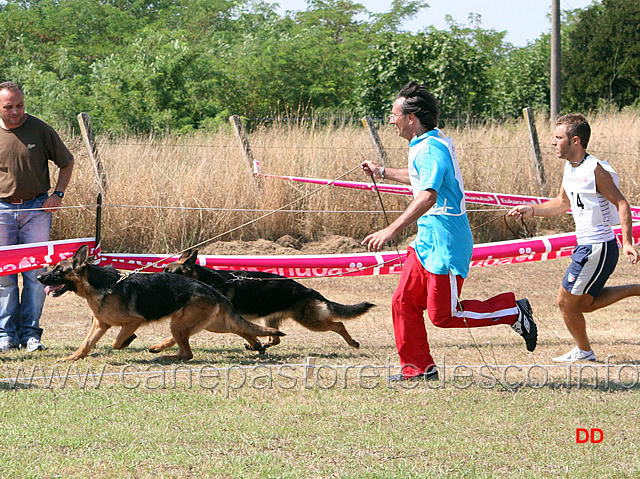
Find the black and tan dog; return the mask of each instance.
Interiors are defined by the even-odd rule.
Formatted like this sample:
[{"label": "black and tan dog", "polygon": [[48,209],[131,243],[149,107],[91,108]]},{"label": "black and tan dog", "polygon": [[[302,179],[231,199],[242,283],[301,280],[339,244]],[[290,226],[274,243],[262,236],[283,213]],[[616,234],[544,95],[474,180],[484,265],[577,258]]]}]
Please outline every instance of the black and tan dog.
[{"label": "black and tan dog", "polygon": [[[355,318],[367,312],[375,304],[364,302],[353,305],[345,305],[330,301],[318,292],[295,281],[276,274],[264,272],[215,270],[197,265],[197,250],[191,250],[184,253],[179,260],[166,266],[163,271],[197,279],[215,288],[228,298],[239,313],[251,320],[259,318],[263,319],[266,326],[278,329],[283,320],[290,318],[312,331],[333,331],[341,335],[350,346],[358,349],[359,343],[352,338],[342,322],[334,320]],[[280,338],[273,335],[265,347],[279,344]]]},{"label": "black and tan dog", "polygon": [[61,360],[75,360],[85,358],[97,342],[111,326],[122,326],[113,344],[114,350],[126,347],[135,337],[134,332],[138,327],[147,322],[170,318],[172,338],[150,348],[150,352],[161,352],[177,343],[179,348],[177,355],[165,356],[160,359],[190,360],[193,356],[189,342],[190,336],[202,330],[220,333],[235,333],[248,341],[250,349],[263,352],[264,348],[257,336],[284,336],[283,332],[255,324],[244,319],[224,296],[213,288],[196,280],[165,273],[134,274],[119,282],[120,273],[112,267],[103,268],[88,263],[88,246],[81,246],[72,258],[59,263],[50,271],[39,276],[38,280],[47,286],[46,293],[56,297],[70,290],[85,299],[93,313],[93,323],[90,331],[83,343],[76,352]]}]

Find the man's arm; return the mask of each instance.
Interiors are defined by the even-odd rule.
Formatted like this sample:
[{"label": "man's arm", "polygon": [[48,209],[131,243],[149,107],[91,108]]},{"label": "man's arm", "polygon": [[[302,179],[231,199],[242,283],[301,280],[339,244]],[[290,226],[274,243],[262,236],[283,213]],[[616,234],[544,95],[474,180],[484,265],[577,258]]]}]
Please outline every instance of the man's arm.
[{"label": "man's arm", "polygon": [[437,199],[437,194],[433,189],[429,189],[420,192],[401,215],[387,227],[377,232],[368,235],[360,244],[366,245],[369,251],[381,251],[385,243],[391,240],[401,231],[418,220],[423,215],[434,205]]},{"label": "man's arm", "polygon": [[[67,165],[59,169],[58,179],[55,187],[55,191],[60,191],[65,192],[70,182],[72,175],[74,164],[74,160],[71,160]],[[62,199],[56,195],[50,195],[43,204],[45,210],[53,212],[61,205]]]},{"label": "man's arm", "polygon": [[599,165],[595,168],[596,189],[612,203],[616,206],[619,214],[623,241],[623,253],[631,263],[635,264],[638,260],[638,253],[633,245],[632,226],[632,217],[630,208],[628,202],[615,183],[611,175]]},{"label": "man's arm", "polygon": [[506,215],[520,217],[524,219],[535,216],[546,217],[557,216],[566,212],[570,209],[570,202],[562,185],[558,196],[541,204],[531,205],[518,205],[511,209]]},{"label": "man's arm", "polygon": [[[384,178],[404,184],[410,184],[410,180],[408,170],[407,168],[384,168]],[[382,178],[382,168],[375,163],[367,160],[362,162],[361,166],[364,172],[369,176],[373,176],[377,178]]]}]

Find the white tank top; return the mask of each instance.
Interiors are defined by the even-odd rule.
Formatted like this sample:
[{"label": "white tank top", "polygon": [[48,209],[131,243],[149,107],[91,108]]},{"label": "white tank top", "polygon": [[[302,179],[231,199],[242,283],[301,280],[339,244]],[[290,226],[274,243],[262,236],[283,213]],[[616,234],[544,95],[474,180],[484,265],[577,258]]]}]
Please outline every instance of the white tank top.
[{"label": "white tank top", "polygon": [[616,207],[596,189],[595,169],[598,164],[613,177],[614,182],[619,188],[619,176],[606,161],[599,160],[592,155],[588,155],[578,166],[574,167],[567,161],[565,167],[562,185],[570,201],[571,209],[576,227],[577,242],[581,245],[598,243],[612,240],[615,236],[612,229],[612,225],[618,225],[620,221]]}]

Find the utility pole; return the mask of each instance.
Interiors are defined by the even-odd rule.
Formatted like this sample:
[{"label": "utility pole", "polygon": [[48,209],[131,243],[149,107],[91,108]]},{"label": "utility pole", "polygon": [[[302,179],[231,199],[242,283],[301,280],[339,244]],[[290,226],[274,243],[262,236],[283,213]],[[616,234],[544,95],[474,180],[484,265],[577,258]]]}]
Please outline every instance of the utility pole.
[{"label": "utility pole", "polygon": [[550,118],[553,126],[559,114],[561,109],[561,43],[560,10],[560,0],[552,0],[552,18],[551,41],[551,81],[550,104]]}]

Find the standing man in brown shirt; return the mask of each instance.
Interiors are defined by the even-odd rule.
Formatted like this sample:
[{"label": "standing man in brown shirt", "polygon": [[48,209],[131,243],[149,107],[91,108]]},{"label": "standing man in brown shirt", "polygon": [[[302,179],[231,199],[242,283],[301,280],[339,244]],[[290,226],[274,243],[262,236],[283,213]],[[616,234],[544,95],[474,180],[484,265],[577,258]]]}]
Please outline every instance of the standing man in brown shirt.
[{"label": "standing man in brown shirt", "polygon": [[[24,112],[24,96],[19,84],[8,81],[0,84],[0,247],[49,241],[52,213],[61,205],[63,196],[71,178],[74,162],[73,157],[54,129],[45,122]],[[46,349],[41,342],[42,331],[39,322],[45,298],[44,287],[35,278],[44,271],[40,269],[22,272],[23,281],[22,296],[18,289],[18,274],[0,275],[0,354],[14,347],[25,347],[29,352]],[[50,196],[49,161],[53,161],[60,169],[55,189]]]}]

